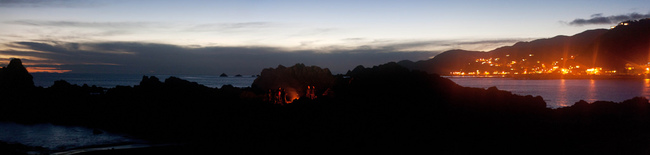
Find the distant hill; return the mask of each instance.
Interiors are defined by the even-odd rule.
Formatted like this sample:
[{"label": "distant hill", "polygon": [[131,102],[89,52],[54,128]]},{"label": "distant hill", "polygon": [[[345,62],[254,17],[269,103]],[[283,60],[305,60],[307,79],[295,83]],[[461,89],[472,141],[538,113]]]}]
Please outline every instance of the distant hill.
[{"label": "distant hill", "polygon": [[629,73],[635,70],[645,70],[650,60],[650,18],[632,21],[625,21],[610,29],[602,29],[588,30],[572,36],[557,36],[552,38],[540,39],[528,42],[519,42],[511,46],[505,46],[486,52],[458,50],[452,50],[444,52],[431,59],[414,62],[406,60],[397,63],[410,69],[418,70],[445,75],[454,72],[490,72],[501,72],[518,73],[539,71],[550,72],[560,72],[562,68],[575,73],[585,72],[588,68],[600,67],[610,71],[615,70],[619,73]]}]

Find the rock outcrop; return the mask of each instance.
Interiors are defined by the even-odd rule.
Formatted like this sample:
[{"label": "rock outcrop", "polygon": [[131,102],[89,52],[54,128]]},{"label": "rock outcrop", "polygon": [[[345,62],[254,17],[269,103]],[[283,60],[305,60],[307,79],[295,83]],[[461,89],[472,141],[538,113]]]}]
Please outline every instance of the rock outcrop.
[{"label": "rock outcrop", "polygon": [[329,69],[325,68],[324,69],[317,66],[306,66],[303,64],[297,64],[291,67],[287,67],[280,65],[276,68],[267,68],[262,71],[260,76],[253,82],[252,87],[261,90],[276,90],[279,88],[285,89],[290,97],[290,99],[296,99],[305,95],[308,87],[315,87],[314,93],[318,95],[322,93],[333,86],[335,79]]},{"label": "rock outcrop", "polygon": [[21,90],[30,89],[35,87],[32,75],[28,73],[27,69],[22,65],[22,61],[19,59],[12,59],[7,66],[0,69],[0,90],[4,91],[17,90]]}]

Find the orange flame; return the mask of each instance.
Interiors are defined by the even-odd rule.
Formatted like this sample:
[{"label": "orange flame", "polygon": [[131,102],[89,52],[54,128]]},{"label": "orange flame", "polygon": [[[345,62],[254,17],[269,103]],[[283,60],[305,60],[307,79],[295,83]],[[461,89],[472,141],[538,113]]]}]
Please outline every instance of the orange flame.
[{"label": "orange flame", "polygon": [[285,89],[285,91],[287,95],[287,101],[285,102],[290,103],[291,103],[295,100],[300,98],[300,96],[297,91],[296,89],[288,87],[288,88]]}]

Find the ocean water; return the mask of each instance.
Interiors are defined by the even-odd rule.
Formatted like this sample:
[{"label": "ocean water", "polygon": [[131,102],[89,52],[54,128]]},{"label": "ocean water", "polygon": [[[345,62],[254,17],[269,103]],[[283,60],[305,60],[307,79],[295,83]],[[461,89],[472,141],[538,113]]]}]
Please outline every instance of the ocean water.
[{"label": "ocean water", "polygon": [[507,78],[483,78],[461,77],[447,77],[458,84],[466,87],[487,88],[495,86],[500,90],[504,90],[512,92],[515,94],[523,95],[542,96],[549,107],[554,108],[569,106],[580,100],[584,100],[588,102],[601,101],[610,101],[619,102],[639,96],[641,97],[650,98],[650,79],[559,79],[537,80],[519,80]]},{"label": "ocean water", "polygon": [[[90,86],[94,85],[106,88],[112,88],[118,85],[123,86],[131,86],[138,85],[144,75],[130,74],[92,74],[70,73],[56,74],[58,73],[32,73],[33,79],[36,86],[49,87],[57,80],[64,80],[72,84],[82,85],[87,84]],[[217,75],[145,75],[148,76],[155,76],[162,81],[172,76],[193,82],[196,82],[203,85],[214,88],[215,87],[219,88],[225,85],[232,85],[235,87],[250,87],[256,77],[249,75],[245,75],[241,77],[220,77]]]},{"label": "ocean water", "polygon": [[18,143],[29,146],[38,146],[43,147],[49,150],[66,150],[81,147],[110,144],[129,143],[143,143],[143,140],[133,139],[123,135],[105,132],[101,134],[93,134],[93,129],[75,126],[64,126],[48,124],[38,124],[28,125],[5,122],[0,122],[0,140],[9,143]]},{"label": "ocean water", "polygon": [[[542,96],[549,107],[554,108],[572,105],[580,100],[584,100],[588,102],[593,102],[598,100],[620,102],[638,96],[650,98],[650,79],[559,79],[537,80],[520,80],[508,78],[498,78],[446,77],[462,86],[481,88],[486,88],[495,86],[499,89],[509,91],[521,95],[525,95]],[[65,80],[73,84],[84,85],[82,84],[94,85],[106,88],[111,88],[118,85],[125,86],[131,86],[138,85],[141,80],[143,75],[128,74],[75,74],[67,73],[63,74],[49,73],[32,73],[34,80],[36,86],[49,87],[57,80]],[[156,76],[162,81],[171,76],[198,83],[212,88],[216,87],[219,88],[227,84],[242,88],[251,86],[256,77],[245,75],[241,77],[220,77],[217,75],[146,75],[149,76]]]}]

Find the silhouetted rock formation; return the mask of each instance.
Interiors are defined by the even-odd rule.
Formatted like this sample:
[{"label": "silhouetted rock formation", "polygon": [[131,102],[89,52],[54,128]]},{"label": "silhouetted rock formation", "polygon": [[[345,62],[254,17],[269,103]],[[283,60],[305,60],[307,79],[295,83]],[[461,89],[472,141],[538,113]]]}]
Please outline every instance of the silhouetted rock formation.
[{"label": "silhouetted rock formation", "polygon": [[46,89],[48,95],[49,94],[55,94],[65,96],[78,96],[95,95],[104,94],[104,88],[98,87],[94,85],[93,86],[89,86],[85,84],[81,86],[74,84],[74,85],[64,80],[56,80],[53,85]]},{"label": "silhouetted rock formation", "polygon": [[[281,106],[262,101],[266,92],[249,88],[237,88],[227,85],[217,89],[174,77],[162,81],[155,77],[144,76],[139,86],[118,86],[103,93],[92,94],[97,90],[104,92],[101,88],[73,85],[62,80],[47,88],[36,88],[28,97],[2,96],[4,101],[0,110],[0,121],[12,121],[26,123],[49,123],[69,125],[80,125],[112,133],[122,133],[157,142],[180,143],[192,154],[245,153],[255,154],[273,152],[308,153],[373,152],[395,154],[412,154],[417,153],[440,154],[552,154],[559,152],[569,154],[644,154],[650,151],[650,102],[644,98],[635,98],[619,103],[598,101],[593,103],[579,102],[570,107],[555,109],[547,109],[542,97],[524,96],[518,95],[492,87],[487,89],[461,87],[448,79],[420,71],[409,70],[393,62],[369,68],[358,66],[344,75],[332,76],[327,69],[297,65],[289,68],[281,66],[275,69],[265,69],[256,81],[257,89],[261,86],[273,87],[299,85],[303,82],[319,82],[330,79],[331,91],[337,95],[311,99],[301,98],[290,104]],[[326,86],[307,83],[304,88],[311,84],[323,90]]]},{"label": "silhouetted rock formation", "polygon": [[[193,100],[200,96],[209,96],[217,90],[194,82],[192,82],[175,77],[170,77],[161,82],[157,77],[153,76],[149,77],[147,76],[143,76],[143,79],[138,86],[133,87],[134,94],[140,94],[153,97],[166,98],[174,98],[174,100],[178,99]],[[115,92],[116,91],[108,90],[111,92]]]},{"label": "silhouetted rock formation", "polygon": [[542,113],[547,111],[546,104],[540,96],[535,97],[531,96],[522,96],[499,90],[495,87],[485,89],[461,87],[450,80],[436,75],[428,75],[427,73],[419,71],[412,71],[393,62],[369,68],[358,67],[346,74],[350,77],[349,85],[342,90],[335,90],[336,92],[345,93],[346,97],[353,98],[364,98],[368,100],[373,100],[373,104],[389,102],[388,105],[394,102],[402,104],[428,103],[429,106],[457,107],[462,107],[462,109],[474,109],[487,112],[498,112],[504,115],[511,112],[516,113],[524,112],[525,113],[535,114]]},{"label": "silhouetted rock formation", "polygon": [[28,73],[27,69],[22,65],[22,61],[19,59],[12,59],[8,65],[9,66],[3,67],[0,71],[0,90],[5,91],[20,90],[31,89],[35,87],[34,84],[32,75]]},{"label": "silhouetted rock formation", "polygon": [[154,88],[158,87],[162,85],[162,83],[157,77],[153,76],[149,77],[144,75],[141,81],[139,86],[144,87],[154,87]]},{"label": "silhouetted rock formation", "polygon": [[227,77],[229,76],[225,73],[223,73],[219,75],[221,76],[219,77]]},{"label": "silhouetted rock formation", "polygon": [[288,68],[280,65],[276,68],[269,68],[262,70],[261,75],[252,83],[252,88],[257,89],[263,92],[267,90],[276,90],[279,88],[286,90],[290,98],[288,99],[292,99],[305,96],[308,86],[310,87],[315,86],[314,94],[322,94],[324,91],[333,86],[335,80],[329,69],[325,68],[325,69],[315,66],[306,66],[303,64],[297,64]]}]

